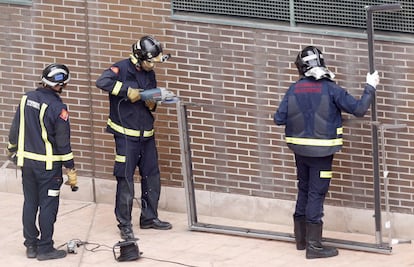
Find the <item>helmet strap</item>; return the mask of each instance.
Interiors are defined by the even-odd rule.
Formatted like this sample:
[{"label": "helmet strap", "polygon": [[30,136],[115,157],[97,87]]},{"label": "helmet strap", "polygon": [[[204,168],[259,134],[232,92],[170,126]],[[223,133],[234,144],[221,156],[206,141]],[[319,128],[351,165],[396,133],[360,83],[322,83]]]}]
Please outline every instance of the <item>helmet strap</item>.
[{"label": "helmet strap", "polygon": [[43,77],[41,80],[41,82],[45,85],[50,86],[48,87],[53,87],[58,84],[56,83],[54,83],[50,81]]},{"label": "helmet strap", "polygon": [[135,65],[136,68],[141,69],[141,66],[142,60],[141,60],[134,55],[135,54],[130,54],[130,59],[131,63]]}]

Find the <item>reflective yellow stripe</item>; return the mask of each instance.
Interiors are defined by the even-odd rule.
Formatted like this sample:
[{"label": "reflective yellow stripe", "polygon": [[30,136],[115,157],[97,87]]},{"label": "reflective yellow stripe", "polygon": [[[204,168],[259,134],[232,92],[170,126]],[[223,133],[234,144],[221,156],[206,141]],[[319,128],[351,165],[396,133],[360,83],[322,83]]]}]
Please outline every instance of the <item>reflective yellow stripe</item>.
[{"label": "reflective yellow stripe", "polygon": [[[47,132],[46,128],[44,124],[44,115],[48,106],[47,104],[43,103],[41,106],[39,117],[39,119],[41,130],[41,135],[43,140],[45,144],[46,159],[51,159],[49,158],[53,155],[53,151],[52,146],[48,139]],[[47,160],[46,163],[46,170],[48,170],[52,169],[53,165],[53,163],[51,160]]]},{"label": "reflective yellow stripe", "polygon": [[18,142],[17,161],[17,166],[23,166],[24,159],[22,155],[21,155],[24,151],[24,139],[25,127],[24,110],[27,97],[28,96],[24,95],[21,100],[20,105],[20,112],[19,129]]},{"label": "reflective yellow stripe", "polygon": [[17,164],[19,167],[23,166],[24,160],[25,158],[33,160],[45,162],[46,164],[46,170],[51,170],[53,167],[53,162],[62,161],[67,161],[73,159],[74,157],[72,152],[64,155],[53,155],[53,150],[52,146],[47,137],[47,132],[43,120],[47,108],[47,104],[42,104],[40,111],[39,117],[42,133],[41,133],[43,141],[45,142],[46,155],[44,155],[26,151],[24,151],[25,143],[25,108],[27,97],[26,95],[22,97],[20,104],[19,137],[18,136]]},{"label": "reflective yellow stripe", "polygon": [[332,178],[332,171],[320,171],[320,178],[328,178],[328,179]]},{"label": "reflective yellow stripe", "polygon": [[49,161],[53,162],[60,161],[67,161],[73,159],[73,154],[72,152],[64,155],[50,155],[48,156],[30,152],[25,151],[21,153],[20,154],[19,156],[33,160],[46,162]]},{"label": "reflective yellow stripe", "polygon": [[339,128],[337,128],[337,135],[342,135],[343,133],[343,128],[341,127]]},{"label": "reflective yellow stripe", "polygon": [[113,95],[118,95],[120,91],[123,84],[122,82],[118,81],[117,81],[111,93]]},{"label": "reflective yellow stripe", "polygon": [[125,163],[126,161],[126,157],[121,155],[116,155],[115,157],[115,161],[118,162],[120,162]]},{"label": "reflective yellow stripe", "polygon": [[[125,128],[113,122],[112,122],[110,118],[108,118],[107,124],[114,130],[117,132],[130,136],[136,137],[140,137],[141,135],[141,131]],[[143,134],[144,137],[150,137],[154,135],[154,129],[153,129],[149,131],[144,131]]]},{"label": "reflective yellow stripe", "polygon": [[136,65],[138,62],[137,58],[132,54],[130,54],[130,59],[133,64]]},{"label": "reflective yellow stripe", "polygon": [[289,143],[298,145],[317,146],[334,146],[341,145],[343,144],[343,140],[342,138],[330,139],[328,140],[320,139],[302,138],[286,137],[286,142]]},{"label": "reflective yellow stripe", "polygon": [[48,191],[48,196],[51,197],[55,197],[59,196],[60,192],[60,190],[56,190],[50,189]]}]

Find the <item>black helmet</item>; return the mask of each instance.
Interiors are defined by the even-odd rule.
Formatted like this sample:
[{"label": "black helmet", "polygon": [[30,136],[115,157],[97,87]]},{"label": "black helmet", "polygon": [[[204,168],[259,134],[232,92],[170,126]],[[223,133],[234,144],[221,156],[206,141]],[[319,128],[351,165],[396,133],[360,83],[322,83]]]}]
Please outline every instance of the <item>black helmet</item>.
[{"label": "black helmet", "polygon": [[44,69],[42,74],[41,81],[43,83],[48,86],[53,87],[57,85],[61,85],[62,86],[68,83],[70,79],[70,75],[69,70],[66,66],[62,64],[58,64],[54,63],[55,64],[51,64]]},{"label": "black helmet", "polygon": [[132,49],[133,55],[138,61],[149,60],[158,56],[163,53],[161,44],[154,38],[150,36],[144,36],[138,41],[132,45]]},{"label": "black helmet", "polygon": [[322,52],[317,48],[313,46],[307,46],[299,53],[296,59],[295,64],[299,71],[300,75],[304,75],[307,71],[314,67],[321,67],[326,68],[323,57]]}]

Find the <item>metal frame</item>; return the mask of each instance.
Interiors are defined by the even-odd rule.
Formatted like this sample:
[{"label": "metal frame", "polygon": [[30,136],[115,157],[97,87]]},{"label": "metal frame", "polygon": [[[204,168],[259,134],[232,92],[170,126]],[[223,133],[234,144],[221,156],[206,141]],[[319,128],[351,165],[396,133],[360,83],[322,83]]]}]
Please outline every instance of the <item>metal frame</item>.
[{"label": "metal frame", "polygon": [[[188,128],[188,120],[187,111],[189,106],[198,106],[197,104],[180,102],[177,102],[178,125],[179,127],[180,143],[182,162],[182,171],[184,182],[187,208],[187,212],[189,229],[193,231],[216,233],[258,238],[266,239],[289,242],[295,242],[294,234],[279,232],[239,227],[199,222],[197,216],[196,198],[195,194],[194,181],[192,167],[191,149]],[[322,242],[326,245],[332,245],[338,248],[386,254],[391,254],[393,248],[387,243],[380,243],[375,244],[328,238],[323,238]]]},{"label": "metal frame", "polygon": [[[375,221],[376,239],[377,245],[382,244],[381,217],[380,187],[379,164],[379,155],[378,132],[378,127],[380,123],[377,120],[376,94],[374,94],[371,105],[371,112],[372,144],[373,170],[375,207],[374,206],[375,214]],[[366,21],[367,29],[368,52],[369,64],[369,72],[373,74],[375,70],[374,59],[374,38],[373,15],[374,12],[387,11],[397,11],[401,10],[401,4],[383,4],[385,5],[366,6],[367,22]]]},{"label": "metal frame", "polygon": [[[294,234],[254,229],[198,222],[192,165],[191,150],[188,128],[187,106],[196,104],[177,102],[177,109],[180,139],[180,144],[182,159],[182,169],[185,187],[189,230],[216,233],[259,238],[291,242],[295,242]],[[383,156],[384,156],[384,138],[383,133],[386,128],[401,128],[405,126],[399,125],[393,126],[387,125],[383,125],[377,121],[376,100],[375,94],[372,103],[372,119],[371,117],[372,133],[373,164],[374,184],[374,192],[375,230],[376,244],[337,239],[325,238],[321,241],[327,245],[331,245],[340,248],[387,254],[391,254],[392,250],[392,241],[390,238],[389,243],[382,242],[381,216],[381,199],[380,190],[378,138],[378,128],[381,128]],[[375,71],[374,62],[374,46],[373,13],[380,11],[396,11],[401,10],[401,4],[384,4],[386,5],[370,6],[366,6],[367,20],[367,27],[369,67],[370,74]],[[383,169],[384,173],[385,185],[388,186],[386,164],[383,160],[384,167]],[[387,218],[389,213],[388,203],[386,203]],[[388,202],[387,187],[386,189],[386,202]],[[388,225],[391,222],[387,221]]]},{"label": "metal frame", "polygon": [[[389,129],[404,129],[408,126],[405,124],[380,124],[376,126],[378,126],[380,131],[381,139],[381,145],[382,165],[384,184],[385,205],[386,219],[385,224],[385,228],[388,229],[388,242],[390,247],[394,243],[411,243],[411,240],[405,240],[401,241],[399,240],[393,239],[392,235],[391,226],[391,220],[389,200],[389,196],[388,185],[389,187],[388,175],[389,173],[386,160],[385,139],[385,132]],[[382,232],[380,231],[378,236],[382,237]],[[383,242],[380,238],[377,242]]]}]

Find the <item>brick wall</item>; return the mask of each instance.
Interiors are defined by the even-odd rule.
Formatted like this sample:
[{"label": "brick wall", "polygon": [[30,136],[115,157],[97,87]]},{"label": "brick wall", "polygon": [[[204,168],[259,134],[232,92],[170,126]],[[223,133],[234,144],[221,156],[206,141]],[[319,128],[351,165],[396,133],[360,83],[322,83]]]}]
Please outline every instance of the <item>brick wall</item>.
[{"label": "brick wall", "polygon": [[[129,56],[131,44],[144,35],[152,34],[162,42],[166,53],[172,53],[172,60],[156,67],[159,85],[175,91],[185,103],[197,103],[188,107],[189,128],[196,188],[200,189],[280,199],[295,200],[296,180],[293,156],[283,141],[283,128],[273,125],[272,116],[289,84],[298,78],[293,62],[297,53],[303,46],[311,44],[320,47],[324,52],[327,64],[337,76],[336,81],[356,96],[361,95],[368,64],[366,40],[320,35],[177,21],[171,20],[170,0],[140,1],[35,1],[32,7],[2,4],[3,11],[0,16],[0,138],[5,148],[13,112],[22,94],[34,88],[45,65],[54,61],[66,64],[71,68],[72,81],[62,95],[70,110],[72,126],[72,143],[78,167],[82,175],[111,179],[114,154],[113,137],[105,132],[108,109],[107,95],[95,87],[95,81],[102,71],[113,63]],[[405,129],[386,131],[386,161],[389,174],[389,194],[392,211],[412,213],[414,207],[412,134],[414,130],[414,48],[412,44],[381,41],[375,41],[376,66],[383,77],[377,94],[378,118],[383,123],[408,125]],[[361,208],[373,208],[373,200],[370,113],[362,120],[345,115],[345,148],[335,156],[333,181],[327,200],[332,205]],[[156,126],[163,185],[183,187],[176,106],[161,105],[156,112]]]}]

